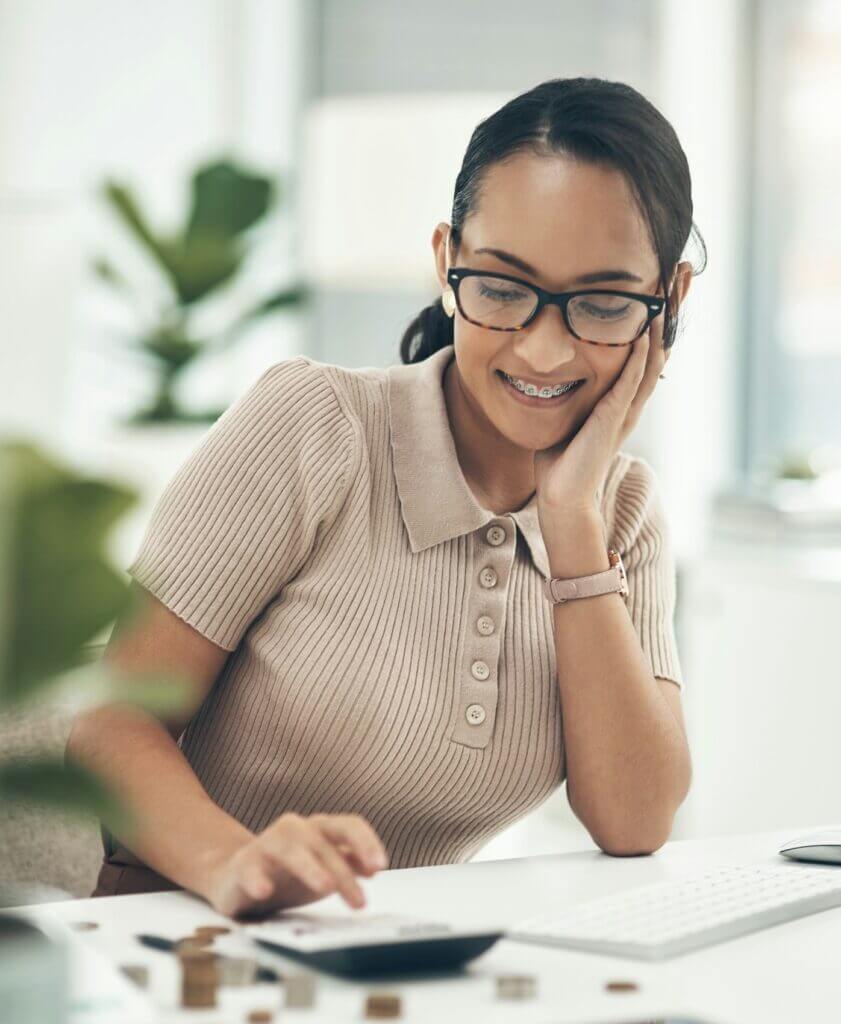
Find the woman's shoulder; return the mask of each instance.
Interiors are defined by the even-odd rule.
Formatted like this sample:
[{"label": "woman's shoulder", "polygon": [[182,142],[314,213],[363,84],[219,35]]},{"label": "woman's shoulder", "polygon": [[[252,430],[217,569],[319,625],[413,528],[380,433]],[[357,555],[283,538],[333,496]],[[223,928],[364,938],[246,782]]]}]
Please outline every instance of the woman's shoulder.
[{"label": "woman's shoulder", "polygon": [[259,398],[267,410],[282,413],[297,410],[304,418],[317,419],[332,415],[348,420],[358,420],[361,406],[383,394],[387,376],[386,369],[379,367],[348,368],[299,354],[278,361],[265,368],[253,382],[243,397]]},{"label": "woman's shoulder", "polygon": [[378,423],[388,410],[388,368],[380,366],[348,367],[320,360],[302,354],[290,361],[296,364],[297,372],[307,374],[315,387],[329,388],[346,421],[351,425],[361,443],[370,430],[371,423]]},{"label": "woman's shoulder", "polygon": [[361,399],[370,401],[372,397],[384,395],[388,378],[388,368],[379,366],[349,367],[316,359],[305,355],[299,355],[292,361],[299,362],[307,367],[309,372],[329,384],[337,394],[338,399],[351,403],[355,407]]},{"label": "woman's shoulder", "polygon": [[662,519],[662,511],[657,474],[649,461],[642,456],[619,449],[607,470],[602,496],[602,513],[611,536],[624,546],[630,544],[637,536],[645,523]]}]

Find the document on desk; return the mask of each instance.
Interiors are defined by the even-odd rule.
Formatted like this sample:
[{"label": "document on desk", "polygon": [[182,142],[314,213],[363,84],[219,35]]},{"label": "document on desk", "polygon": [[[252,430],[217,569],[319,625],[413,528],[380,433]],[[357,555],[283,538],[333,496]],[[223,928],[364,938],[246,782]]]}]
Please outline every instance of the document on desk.
[{"label": "document on desk", "polygon": [[445,922],[421,919],[410,915],[378,913],[374,914],[332,915],[299,912],[284,914],[259,923],[245,925],[242,930],[253,937],[298,950],[303,953],[317,952],[341,947],[415,941],[421,939],[445,937],[464,934]]}]

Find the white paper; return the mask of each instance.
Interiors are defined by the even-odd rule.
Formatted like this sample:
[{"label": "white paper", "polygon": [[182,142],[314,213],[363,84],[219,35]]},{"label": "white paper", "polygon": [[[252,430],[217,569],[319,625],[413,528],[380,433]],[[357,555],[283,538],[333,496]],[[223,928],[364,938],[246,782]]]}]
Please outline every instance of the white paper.
[{"label": "white paper", "polygon": [[412,941],[478,933],[458,931],[447,923],[400,914],[371,914],[333,915],[298,913],[285,914],[281,917],[276,917],[263,922],[244,926],[244,930],[251,936],[304,952],[313,952],[346,947]]}]

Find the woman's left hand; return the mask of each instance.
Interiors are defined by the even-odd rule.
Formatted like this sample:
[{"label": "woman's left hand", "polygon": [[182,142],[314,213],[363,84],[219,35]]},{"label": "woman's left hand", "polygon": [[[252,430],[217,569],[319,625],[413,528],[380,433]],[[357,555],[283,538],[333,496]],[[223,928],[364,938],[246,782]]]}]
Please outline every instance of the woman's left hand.
[{"label": "woman's left hand", "polygon": [[615,382],[596,404],[572,440],[565,447],[558,445],[536,452],[534,466],[538,505],[553,511],[574,514],[599,512],[601,493],[609,466],[620,446],[636,425],[646,402],[653,392],[667,358],[662,345],[662,317],[658,317],[644,334],[633,343],[632,351]]}]

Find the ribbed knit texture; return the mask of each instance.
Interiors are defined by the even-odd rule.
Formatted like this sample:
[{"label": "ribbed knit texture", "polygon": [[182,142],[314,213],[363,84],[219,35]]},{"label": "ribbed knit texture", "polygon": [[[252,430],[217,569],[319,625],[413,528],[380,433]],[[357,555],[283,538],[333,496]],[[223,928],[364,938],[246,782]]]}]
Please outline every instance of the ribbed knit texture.
[{"label": "ribbed knit texture", "polygon": [[[565,766],[551,608],[540,587],[548,567],[533,500],[522,510],[501,516],[478,506],[460,471],[446,414],[441,377],[454,352],[451,347],[412,367],[346,369],[297,356],[271,366],[217,422],[171,480],[155,509],[130,573],[171,610],[205,636],[232,653],[211,692],[180,739],[182,750],[211,798],[248,827],[259,831],[283,812],[359,812],[377,829],[395,868],[465,861],[498,832],[537,806],[564,780]],[[621,550],[631,591],[627,607],[653,674],[682,683],[673,627],[675,580],[669,538],[653,472],[645,460],[620,451],[611,465],[602,497],[607,540]],[[503,543],[491,544],[487,530],[495,523],[504,529]],[[481,573],[490,566],[496,574],[496,584],[484,586]],[[467,709],[479,705],[485,721],[472,723]],[[473,673],[477,660],[491,668],[485,680]]]}]

